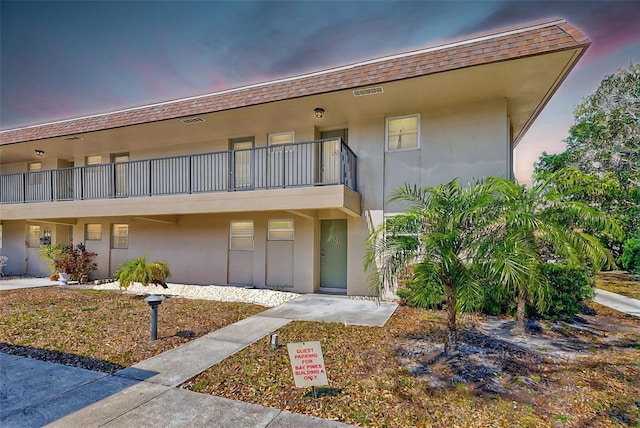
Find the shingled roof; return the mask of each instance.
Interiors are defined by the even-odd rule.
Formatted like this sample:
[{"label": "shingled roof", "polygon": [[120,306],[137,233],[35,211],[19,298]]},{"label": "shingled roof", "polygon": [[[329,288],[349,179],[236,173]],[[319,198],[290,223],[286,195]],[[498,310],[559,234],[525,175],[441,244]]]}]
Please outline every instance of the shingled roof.
[{"label": "shingled roof", "polygon": [[8,144],[89,132],[221,111],[379,84],[481,65],[571,49],[585,48],[591,44],[585,35],[562,19],[553,19],[480,35],[434,47],[384,57],[340,67],[273,81],[251,85],[204,95],[78,118],[1,131],[0,144]]}]

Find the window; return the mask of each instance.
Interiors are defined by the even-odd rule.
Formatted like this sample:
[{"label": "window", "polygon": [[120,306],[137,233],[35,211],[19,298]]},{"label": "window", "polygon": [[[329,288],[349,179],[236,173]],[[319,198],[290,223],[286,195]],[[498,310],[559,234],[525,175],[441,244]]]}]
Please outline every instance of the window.
[{"label": "window", "polygon": [[294,240],[294,224],[293,220],[269,220],[268,227],[268,240],[279,241],[290,241]]},{"label": "window", "polygon": [[40,235],[41,231],[39,225],[28,225],[27,238],[27,243],[28,247],[39,247],[40,245]]},{"label": "window", "polygon": [[[288,132],[276,133],[268,135],[268,145],[270,146],[286,144],[292,144],[294,141],[294,134],[293,130]],[[283,147],[271,147],[271,153],[279,152],[282,151]],[[288,152],[292,150],[292,146],[286,146],[284,151]]]},{"label": "window", "polygon": [[129,228],[128,224],[113,224],[112,229],[112,249],[124,249],[128,248],[129,244]]},{"label": "window", "polygon": [[100,164],[102,163],[102,159],[101,155],[92,155],[90,156],[86,156],[85,161],[85,165],[95,165]]},{"label": "window", "polygon": [[28,164],[28,171],[31,172],[40,171],[42,168],[42,163],[40,162],[32,162]]},{"label": "window", "polygon": [[419,148],[420,134],[420,115],[418,114],[388,118],[386,120],[386,147],[388,151]]},{"label": "window", "polygon": [[102,224],[86,224],[85,227],[85,241],[94,240],[102,240]]},{"label": "window", "polygon": [[230,226],[230,250],[242,250],[249,251],[253,250],[254,232],[254,225],[253,221],[231,221]]}]

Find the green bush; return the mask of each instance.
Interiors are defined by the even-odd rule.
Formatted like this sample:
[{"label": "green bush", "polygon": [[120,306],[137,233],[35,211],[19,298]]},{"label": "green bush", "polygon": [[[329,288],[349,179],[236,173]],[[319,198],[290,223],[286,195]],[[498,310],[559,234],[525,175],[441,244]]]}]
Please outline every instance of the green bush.
[{"label": "green bush", "polygon": [[481,308],[481,312],[485,314],[494,316],[501,315],[511,315],[515,317],[516,313],[517,300],[515,292],[506,292],[503,287],[496,283],[488,283],[484,280],[483,289],[483,299]]},{"label": "green bush", "polygon": [[528,308],[534,315],[544,319],[558,320],[559,319],[568,320],[572,319],[574,315],[578,313],[585,300],[589,300],[594,296],[595,280],[594,276],[586,269],[581,267],[571,267],[560,264],[547,263],[542,266],[542,273],[547,279],[550,285],[550,291],[547,301],[547,305],[543,311],[537,311],[532,308]]},{"label": "green bush", "polygon": [[635,273],[640,274],[640,238],[632,238],[625,241],[623,253],[621,257],[621,261],[623,268],[627,271],[631,273]]},{"label": "green bush", "polygon": [[171,275],[167,265],[163,262],[153,261],[155,262],[146,262],[146,256],[129,260],[119,267],[115,275],[115,279],[119,282],[120,287],[125,289],[134,282],[138,282],[145,286],[152,284],[159,285],[167,289],[166,279]]}]

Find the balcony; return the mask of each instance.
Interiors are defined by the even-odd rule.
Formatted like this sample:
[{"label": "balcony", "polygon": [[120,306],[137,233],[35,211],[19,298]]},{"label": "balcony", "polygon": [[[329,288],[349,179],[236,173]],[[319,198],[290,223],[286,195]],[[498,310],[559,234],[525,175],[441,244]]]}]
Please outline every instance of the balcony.
[{"label": "balcony", "polygon": [[12,174],[0,175],[0,204],[12,204],[150,197],[174,195],[278,189],[338,185],[357,191],[357,157],[341,139],[327,139],[314,141],[237,150],[105,164]]}]

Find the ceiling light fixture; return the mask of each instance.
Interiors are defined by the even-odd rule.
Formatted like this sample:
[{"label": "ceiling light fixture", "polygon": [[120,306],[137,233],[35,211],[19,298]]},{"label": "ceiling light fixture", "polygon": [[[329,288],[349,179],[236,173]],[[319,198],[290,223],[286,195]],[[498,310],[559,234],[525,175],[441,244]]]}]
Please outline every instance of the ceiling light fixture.
[{"label": "ceiling light fixture", "polygon": [[45,151],[38,149],[36,149],[35,152],[36,156],[41,157],[43,157],[45,153]]},{"label": "ceiling light fixture", "polygon": [[323,108],[319,108],[319,107],[314,109],[314,113],[316,118],[323,118],[325,110]]}]

